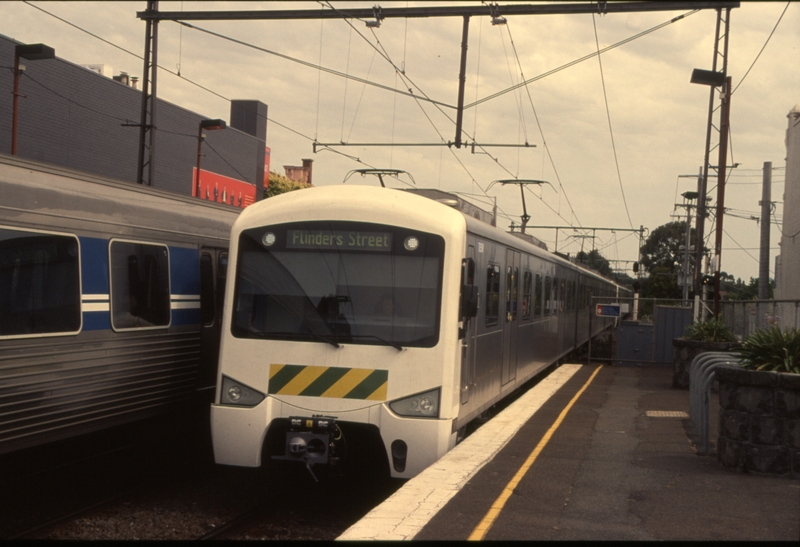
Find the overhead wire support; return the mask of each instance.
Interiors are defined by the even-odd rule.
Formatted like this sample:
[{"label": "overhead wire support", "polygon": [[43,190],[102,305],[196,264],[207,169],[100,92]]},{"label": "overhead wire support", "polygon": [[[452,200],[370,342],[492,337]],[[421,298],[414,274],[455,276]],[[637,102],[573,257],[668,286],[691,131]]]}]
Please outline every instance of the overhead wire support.
[{"label": "overhead wire support", "polygon": [[[456,134],[454,140],[456,147],[460,148],[464,104],[463,100],[469,18],[473,16],[490,16],[494,22],[513,15],[554,14],[571,14],[594,13],[600,8],[592,4],[547,4],[539,5],[519,4],[499,6],[495,3],[487,5],[386,8],[369,8],[349,9],[344,13],[334,9],[292,10],[186,11],[160,11],[153,9],[137,13],[137,17],[148,22],[166,20],[178,21],[201,20],[281,20],[354,18],[366,21],[367,26],[378,27],[382,20],[390,18],[414,18],[463,16],[461,68],[459,79],[459,102],[457,106]],[[633,2],[603,3],[602,13],[616,13],[713,9],[740,7],[740,2],[718,1],[694,2],[676,2],[647,1]],[[487,98],[470,105],[475,106]]]},{"label": "overhead wire support", "polygon": [[[318,147],[330,148],[340,146],[373,147],[391,146],[394,147],[446,147],[450,148],[454,146],[459,147],[454,141],[447,141],[446,142],[436,143],[373,143],[359,142],[355,143],[347,142],[337,142],[333,143],[317,142],[313,142],[313,151],[316,153]],[[470,147],[473,154],[475,153],[475,147],[483,148],[484,147],[502,147],[525,148],[535,148],[537,145],[528,143],[520,144],[489,143],[463,142],[464,147]]]}]

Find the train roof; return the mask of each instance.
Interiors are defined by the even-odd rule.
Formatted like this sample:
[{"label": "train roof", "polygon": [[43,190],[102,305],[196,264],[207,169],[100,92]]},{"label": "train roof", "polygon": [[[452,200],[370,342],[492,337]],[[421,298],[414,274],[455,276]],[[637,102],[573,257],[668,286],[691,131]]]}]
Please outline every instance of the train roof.
[{"label": "train roof", "polygon": [[[474,212],[466,211],[443,199],[440,191],[409,191],[372,186],[350,185],[330,185],[310,188],[278,195],[248,207],[242,214],[237,222],[237,228],[243,229],[267,222],[277,224],[303,220],[345,219],[346,215],[340,211],[343,204],[375,216],[377,221],[391,223],[394,208],[412,208],[419,217],[418,229],[434,229],[438,231],[467,230],[482,237],[529,253],[559,264],[606,283],[617,284],[598,273],[571,262],[534,244],[489,224],[483,219],[475,218]],[[381,205],[380,217],[374,214],[377,202]],[[353,198],[365,196],[369,198],[361,204]],[[297,206],[303,207],[303,213],[298,217]]]},{"label": "train roof", "polygon": [[64,230],[80,222],[83,227],[94,225],[97,230],[119,235],[129,234],[133,228],[179,235],[197,234],[228,241],[231,226],[241,209],[132,183],[107,178],[36,161],[0,154],[0,185],[4,198],[0,206],[0,224],[6,219],[14,219],[24,224],[29,223],[32,227],[61,226]]}]

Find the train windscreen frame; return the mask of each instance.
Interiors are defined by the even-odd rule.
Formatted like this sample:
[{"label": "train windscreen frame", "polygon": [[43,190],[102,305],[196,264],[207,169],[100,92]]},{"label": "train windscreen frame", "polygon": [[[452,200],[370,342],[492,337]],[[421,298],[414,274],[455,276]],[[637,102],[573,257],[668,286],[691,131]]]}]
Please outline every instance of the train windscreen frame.
[{"label": "train windscreen frame", "polygon": [[315,342],[385,345],[396,347],[432,347],[438,344],[445,242],[441,236],[403,227],[351,221],[309,221],[246,229],[240,234],[235,279],[235,292],[231,333],[238,338],[255,338]]}]

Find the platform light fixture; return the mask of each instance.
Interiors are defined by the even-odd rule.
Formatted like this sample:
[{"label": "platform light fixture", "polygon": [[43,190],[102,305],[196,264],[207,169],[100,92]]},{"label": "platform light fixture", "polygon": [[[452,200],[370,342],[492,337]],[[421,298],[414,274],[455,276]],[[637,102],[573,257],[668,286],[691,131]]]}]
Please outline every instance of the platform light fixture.
[{"label": "platform light fixture", "polygon": [[202,144],[205,137],[203,133],[204,130],[217,130],[226,129],[227,126],[225,121],[221,119],[207,119],[205,120],[201,120],[199,124],[197,160],[195,182],[196,196],[201,198],[200,185],[200,169],[202,153]]},{"label": "platform light fixture", "polygon": [[25,59],[30,61],[51,59],[55,59],[55,52],[53,48],[40,43],[38,44],[19,44],[15,46],[13,77],[13,97],[12,120],[12,145],[11,154],[16,156],[17,150],[18,110],[18,102],[21,95],[19,91],[19,81],[21,74],[24,70],[24,66],[20,64],[20,59]]}]

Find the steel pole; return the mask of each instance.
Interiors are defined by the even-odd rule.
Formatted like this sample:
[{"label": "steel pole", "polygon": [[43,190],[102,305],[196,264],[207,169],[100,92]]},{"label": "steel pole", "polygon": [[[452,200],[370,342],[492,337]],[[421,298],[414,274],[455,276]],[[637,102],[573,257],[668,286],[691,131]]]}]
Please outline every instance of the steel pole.
[{"label": "steel pole", "polygon": [[759,269],[758,300],[767,300],[769,297],[769,256],[770,234],[771,222],[770,224],[771,204],[771,186],[772,162],[764,162],[763,169],[761,211],[761,227]]},{"label": "steel pole", "polygon": [[18,113],[19,94],[20,64],[20,57],[15,47],[13,78],[13,96],[12,133],[11,154],[16,156],[17,150]]}]

